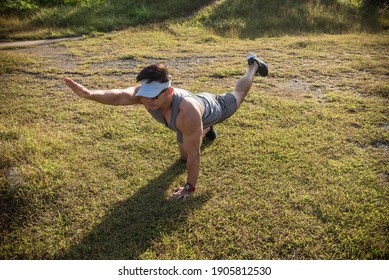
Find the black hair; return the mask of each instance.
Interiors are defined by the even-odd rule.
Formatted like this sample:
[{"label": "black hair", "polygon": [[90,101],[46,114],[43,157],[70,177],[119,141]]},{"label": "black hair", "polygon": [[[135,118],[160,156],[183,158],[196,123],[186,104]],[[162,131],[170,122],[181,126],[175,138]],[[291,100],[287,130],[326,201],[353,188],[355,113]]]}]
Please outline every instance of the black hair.
[{"label": "black hair", "polygon": [[167,68],[162,64],[153,64],[141,70],[137,76],[136,79],[137,82],[144,80],[148,80],[148,83],[155,81],[162,83],[168,82],[171,78]]}]

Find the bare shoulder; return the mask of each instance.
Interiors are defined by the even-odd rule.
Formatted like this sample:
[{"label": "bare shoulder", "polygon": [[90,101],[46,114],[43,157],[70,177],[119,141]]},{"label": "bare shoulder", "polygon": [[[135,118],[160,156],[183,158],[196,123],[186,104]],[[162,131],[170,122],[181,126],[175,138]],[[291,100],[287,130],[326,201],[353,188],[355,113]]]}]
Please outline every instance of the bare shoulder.
[{"label": "bare shoulder", "polygon": [[192,98],[184,98],[180,105],[180,115],[181,113],[183,117],[187,117],[191,118],[195,116],[200,116],[201,118],[202,112],[202,108],[200,104],[196,99]]},{"label": "bare shoulder", "polygon": [[185,131],[194,129],[198,127],[202,127],[202,111],[200,103],[196,100],[192,98],[186,98],[181,102],[180,106],[180,110],[177,119],[176,124],[177,128],[181,130],[185,135]]}]

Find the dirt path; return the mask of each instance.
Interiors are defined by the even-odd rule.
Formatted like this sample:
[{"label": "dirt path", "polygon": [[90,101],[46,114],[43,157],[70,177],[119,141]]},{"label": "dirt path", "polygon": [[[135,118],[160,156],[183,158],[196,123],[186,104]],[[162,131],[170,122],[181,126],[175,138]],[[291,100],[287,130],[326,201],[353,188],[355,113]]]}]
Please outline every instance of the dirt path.
[{"label": "dirt path", "polygon": [[38,40],[28,41],[24,41],[4,42],[0,42],[0,48],[17,47],[24,47],[41,45],[45,45],[53,43],[56,43],[64,41],[72,41],[81,39],[83,37],[64,37],[66,38],[52,39]]}]

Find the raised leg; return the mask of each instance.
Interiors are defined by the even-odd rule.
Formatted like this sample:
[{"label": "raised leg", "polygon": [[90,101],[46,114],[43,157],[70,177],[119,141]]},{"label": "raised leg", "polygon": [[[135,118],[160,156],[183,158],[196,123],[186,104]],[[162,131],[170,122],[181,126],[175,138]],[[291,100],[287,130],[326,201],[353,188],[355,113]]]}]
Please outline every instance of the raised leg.
[{"label": "raised leg", "polygon": [[237,101],[238,108],[244,100],[249,91],[251,87],[256,73],[259,67],[260,66],[256,63],[252,63],[247,70],[244,76],[241,77],[238,81],[236,85],[235,89],[233,93]]}]

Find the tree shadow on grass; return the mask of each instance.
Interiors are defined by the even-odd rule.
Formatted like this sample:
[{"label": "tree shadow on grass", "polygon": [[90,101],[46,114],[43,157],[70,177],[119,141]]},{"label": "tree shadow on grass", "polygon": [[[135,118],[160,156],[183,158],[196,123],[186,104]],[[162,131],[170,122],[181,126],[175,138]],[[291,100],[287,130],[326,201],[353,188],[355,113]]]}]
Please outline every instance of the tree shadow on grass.
[{"label": "tree shadow on grass", "polygon": [[170,200],[165,197],[165,192],[174,179],[185,171],[185,165],[182,161],[178,160],[173,164],[158,177],[151,181],[130,198],[117,204],[109,214],[79,243],[71,247],[66,254],[56,257],[59,259],[141,259],[142,254],[155,242],[163,235],[171,233],[182,225],[193,210],[201,207],[209,198],[208,194],[197,195],[183,202]]}]

